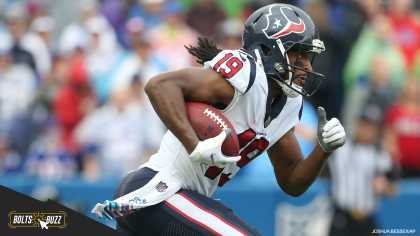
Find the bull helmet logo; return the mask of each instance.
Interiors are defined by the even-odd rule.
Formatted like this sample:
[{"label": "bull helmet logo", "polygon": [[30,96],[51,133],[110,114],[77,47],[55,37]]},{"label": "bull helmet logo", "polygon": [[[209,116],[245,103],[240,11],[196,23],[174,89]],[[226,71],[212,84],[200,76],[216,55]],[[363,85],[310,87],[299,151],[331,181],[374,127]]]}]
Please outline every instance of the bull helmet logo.
[{"label": "bull helmet logo", "polygon": [[268,24],[266,28],[262,30],[267,37],[267,38],[276,39],[279,37],[287,35],[291,33],[301,33],[305,31],[305,25],[301,18],[296,15],[299,20],[299,23],[292,22],[286,15],[283,10],[290,11],[294,12],[290,7],[284,6],[279,8],[275,6],[271,6],[269,10],[269,14],[266,15]]}]

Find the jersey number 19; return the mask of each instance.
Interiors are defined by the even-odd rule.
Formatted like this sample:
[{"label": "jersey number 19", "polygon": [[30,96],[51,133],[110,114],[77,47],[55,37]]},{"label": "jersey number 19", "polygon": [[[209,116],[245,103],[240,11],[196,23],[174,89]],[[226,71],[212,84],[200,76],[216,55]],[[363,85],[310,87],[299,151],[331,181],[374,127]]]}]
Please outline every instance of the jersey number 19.
[{"label": "jersey number 19", "polygon": [[[265,138],[255,139],[256,133],[251,129],[249,129],[238,135],[238,138],[241,152],[240,153],[241,159],[237,163],[237,167],[242,168],[250,162],[256,157],[260,155],[268,147],[269,143]],[[213,180],[220,175],[224,168],[220,168],[216,166],[211,166],[206,170],[205,176]],[[217,186],[221,187],[231,179],[229,177],[231,173],[227,174],[222,174],[222,175]]]}]

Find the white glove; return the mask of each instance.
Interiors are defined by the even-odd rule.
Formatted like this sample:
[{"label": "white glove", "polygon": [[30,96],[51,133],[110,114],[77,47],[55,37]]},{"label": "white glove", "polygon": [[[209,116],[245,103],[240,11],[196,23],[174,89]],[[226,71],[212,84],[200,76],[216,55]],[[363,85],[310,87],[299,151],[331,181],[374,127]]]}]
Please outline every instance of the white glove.
[{"label": "white glove", "polygon": [[344,145],[346,141],[346,135],[345,131],[343,127],[340,123],[338,119],[333,118],[329,121],[326,120],[326,116],[325,111],[322,107],[318,107],[318,129],[317,133],[319,142],[324,151],[331,152],[340,147]]},{"label": "white glove", "polygon": [[194,150],[189,156],[189,157],[198,162],[206,164],[210,166],[216,166],[220,168],[224,168],[228,163],[234,163],[240,160],[241,156],[230,157],[223,155],[221,151],[221,147],[223,143],[231,133],[231,129],[227,129],[223,131],[217,136],[204,141],[200,141]]}]

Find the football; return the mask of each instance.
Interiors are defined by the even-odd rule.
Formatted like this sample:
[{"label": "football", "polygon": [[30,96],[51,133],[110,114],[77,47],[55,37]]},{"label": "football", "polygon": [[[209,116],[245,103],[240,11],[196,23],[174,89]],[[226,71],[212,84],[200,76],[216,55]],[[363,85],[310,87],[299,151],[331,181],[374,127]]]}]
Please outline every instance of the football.
[{"label": "football", "polygon": [[191,102],[186,103],[187,113],[189,121],[196,133],[200,141],[217,136],[224,130],[228,128],[232,131],[231,135],[225,140],[222,146],[222,153],[227,156],[239,156],[239,142],[235,131],[232,125],[228,119],[217,109],[209,105],[201,103]]}]

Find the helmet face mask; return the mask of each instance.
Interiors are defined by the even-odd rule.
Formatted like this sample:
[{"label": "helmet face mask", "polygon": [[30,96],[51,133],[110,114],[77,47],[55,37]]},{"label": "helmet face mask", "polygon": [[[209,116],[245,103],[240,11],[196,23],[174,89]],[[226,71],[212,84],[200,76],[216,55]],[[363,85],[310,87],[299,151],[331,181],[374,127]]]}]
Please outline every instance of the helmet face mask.
[{"label": "helmet face mask", "polygon": [[[323,43],[319,38],[318,31],[312,20],[307,14],[297,7],[285,4],[274,4],[261,8],[252,14],[245,23],[245,30],[243,36],[243,49],[255,57],[258,64],[262,67],[269,78],[273,79],[283,88],[283,92],[289,97],[296,97],[300,95],[307,97],[311,96],[317,89],[322,82],[324,77],[322,74],[302,68],[303,64],[299,59],[299,55],[303,52],[313,55],[310,61],[312,66],[316,54],[325,50]],[[296,60],[293,65],[289,61],[288,53],[295,49],[297,52]],[[292,82],[299,77],[306,77],[302,87]]]},{"label": "helmet face mask", "polygon": [[[303,63],[299,60],[299,56],[303,51],[300,46],[297,50],[296,57],[294,64],[289,63],[286,65],[276,62],[274,65],[274,72],[276,76],[271,78],[280,81],[282,86],[283,90],[287,90],[285,87],[292,90],[297,93],[305,97],[310,97],[319,87],[323,80],[325,76],[319,73],[312,71],[303,68]],[[295,80],[302,75],[306,76],[304,86],[300,86],[293,82]],[[305,52],[309,54],[312,58],[308,58],[310,64],[312,66],[315,59],[316,54],[306,51]],[[285,76],[288,79],[283,80]],[[287,96],[288,91],[285,91]]]}]

